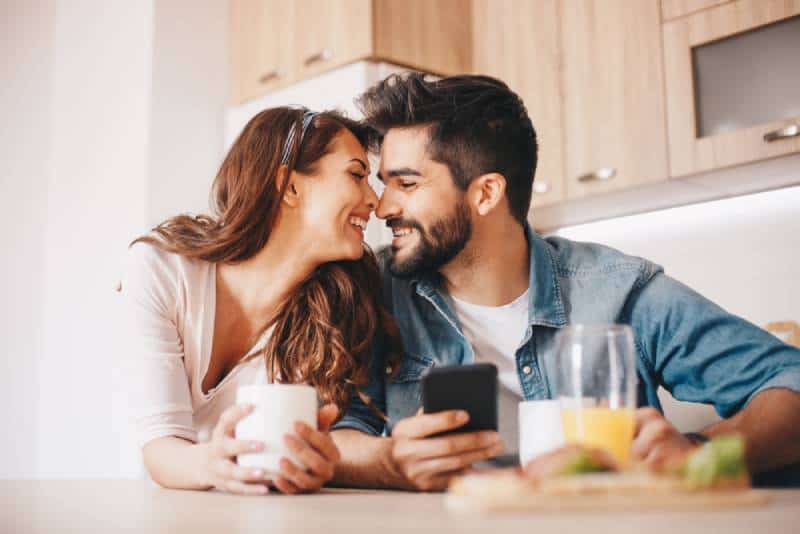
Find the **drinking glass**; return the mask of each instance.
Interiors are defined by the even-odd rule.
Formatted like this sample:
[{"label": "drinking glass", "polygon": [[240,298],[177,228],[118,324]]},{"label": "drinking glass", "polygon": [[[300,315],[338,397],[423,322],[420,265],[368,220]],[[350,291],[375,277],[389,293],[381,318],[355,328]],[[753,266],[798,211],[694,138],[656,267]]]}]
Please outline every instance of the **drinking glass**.
[{"label": "drinking glass", "polygon": [[555,340],[555,347],[557,359],[556,392],[560,407],[565,441],[603,449],[609,452],[622,467],[628,465],[635,427],[634,415],[636,404],[636,372],[633,334],[630,326],[611,324],[595,325],[572,325],[559,331]]}]

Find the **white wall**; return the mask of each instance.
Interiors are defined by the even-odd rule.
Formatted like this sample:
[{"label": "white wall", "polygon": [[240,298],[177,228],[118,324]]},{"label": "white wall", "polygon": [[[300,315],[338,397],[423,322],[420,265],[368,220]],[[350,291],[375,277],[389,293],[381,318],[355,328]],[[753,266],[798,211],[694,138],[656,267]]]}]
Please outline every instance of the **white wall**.
[{"label": "white wall", "polygon": [[0,358],[3,368],[0,408],[7,429],[0,443],[0,478],[115,477],[139,473],[139,462],[125,422],[126,400],[119,370],[118,297],[114,290],[129,240],[167,215],[180,211],[205,209],[209,185],[222,155],[222,114],[227,98],[227,1],[199,4],[185,0],[56,0],[35,2],[15,0],[3,3],[0,33],[3,54],[1,151],[3,208],[0,234],[5,254],[0,279],[3,301],[0,314]]},{"label": "white wall", "polygon": [[229,87],[228,2],[221,0],[199,2],[192,0],[158,0],[155,4],[152,86],[150,114],[148,225],[153,226],[176,213],[207,211],[209,190],[223,155],[224,112],[228,101]]},{"label": "white wall", "polygon": [[[619,249],[626,253],[647,258],[663,266],[667,274],[687,284],[730,311],[762,326],[772,321],[789,320],[800,322],[800,186],[614,219],[565,228],[554,234],[576,240],[599,242]],[[664,394],[666,414],[683,428],[694,430],[717,418],[710,407],[691,409],[671,401]]]},{"label": "white wall", "polygon": [[0,267],[0,363],[0,418],[5,426],[0,444],[0,476],[16,477],[29,472],[36,467],[38,396],[38,360],[42,352],[44,250],[47,172],[51,142],[49,134],[53,69],[55,15],[54,0],[16,0],[0,4],[0,93],[0,161],[2,165],[0,172],[0,245],[2,252]]}]

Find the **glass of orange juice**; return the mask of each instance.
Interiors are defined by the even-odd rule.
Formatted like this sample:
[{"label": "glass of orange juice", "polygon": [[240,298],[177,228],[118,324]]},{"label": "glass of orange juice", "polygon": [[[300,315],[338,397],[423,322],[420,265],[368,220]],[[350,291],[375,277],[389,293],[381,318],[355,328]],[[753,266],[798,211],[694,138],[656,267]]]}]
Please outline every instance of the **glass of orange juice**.
[{"label": "glass of orange juice", "polygon": [[635,427],[634,415],[636,404],[636,372],[633,333],[628,325],[574,325],[566,327],[558,332],[555,342],[557,365],[555,387],[561,410],[562,422],[565,442],[606,449],[623,468],[628,465]]}]

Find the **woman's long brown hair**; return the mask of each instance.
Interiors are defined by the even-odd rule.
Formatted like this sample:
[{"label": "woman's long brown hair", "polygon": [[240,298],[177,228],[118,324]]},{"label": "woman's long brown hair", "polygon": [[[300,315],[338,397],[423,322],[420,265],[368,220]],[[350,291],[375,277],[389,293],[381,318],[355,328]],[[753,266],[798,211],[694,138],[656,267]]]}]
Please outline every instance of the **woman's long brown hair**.
[{"label": "woman's long brown hair", "polygon": [[[353,394],[358,394],[367,405],[374,409],[374,405],[362,390],[369,380],[372,352],[377,336],[383,336],[388,364],[394,368],[402,353],[399,334],[393,321],[382,306],[380,274],[373,252],[366,246],[360,260],[330,262],[320,266],[294,290],[262,332],[274,324],[274,329],[263,353],[268,374],[285,382],[307,383],[315,387],[322,401],[335,403],[342,414],[348,407]],[[220,167],[211,191],[212,215],[179,215],[165,221],[132,243],[145,242],[167,251],[211,262],[237,263],[252,257],[265,246],[275,223],[288,180],[279,185],[277,178],[285,142],[292,128],[297,130],[288,158],[288,169],[313,175],[316,162],[329,151],[331,142],[340,131],[347,129],[366,147],[369,141],[369,129],[334,112],[322,112],[315,117],[302,140],[298,143],[304,110],[281,107],[265,110],[250,121],[234,143]]]}]

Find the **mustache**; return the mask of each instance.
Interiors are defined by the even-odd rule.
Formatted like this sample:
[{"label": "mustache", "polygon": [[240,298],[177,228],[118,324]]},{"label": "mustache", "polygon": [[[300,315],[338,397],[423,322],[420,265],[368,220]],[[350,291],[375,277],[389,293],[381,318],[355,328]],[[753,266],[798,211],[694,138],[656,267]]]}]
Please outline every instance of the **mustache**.
[{"label": "mustache", "polygon": [[403,227],[412,228],[416,229],[422,233],[424,230],[421,224],[413,219],[397,218],[393,218],[385,221],[386,226],[393,230],[396,227]]}]

